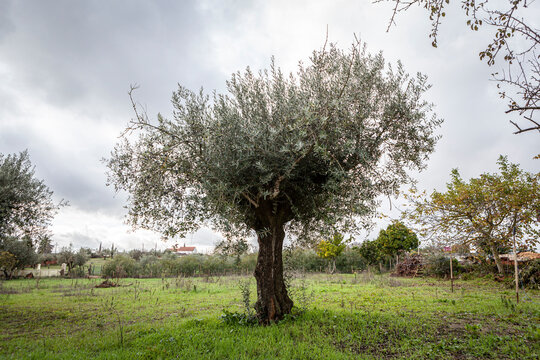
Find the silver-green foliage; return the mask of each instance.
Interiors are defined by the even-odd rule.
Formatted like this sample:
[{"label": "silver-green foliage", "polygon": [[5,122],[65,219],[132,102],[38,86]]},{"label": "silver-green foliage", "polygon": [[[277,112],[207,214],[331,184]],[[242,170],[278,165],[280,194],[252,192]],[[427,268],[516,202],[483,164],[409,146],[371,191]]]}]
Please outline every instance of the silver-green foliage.
[{"label": "silver-green foliage", "polygon": [[129,193],[129,221],[133,226],[157,230],[168,237],[194,230],[203,223],[232,234],[256,228],[255,210],[262,202],[270,201],[276,206],[289,206],[293,214],[288,230],[300,235],[305,235],[329,228],[351,231],[366,223],[358,218],[366,219],[375,210],[377,195],[394,193],[402,183],[409,179],[405,169],[421,169],[437,140],[433,130],[442,122],[431,114],[431,106],[420,98],[428,88],[425,76],[409,77],[398,62],[396,69],[386,65],[381,54],[369,55],[358,41],[349,51],[343,51],[331,44],[313,53],[307,65],[300,63],[296,74],[287,76],[271,62],[270,69],[254,73],[248,67],[244,73],[235,73],[227,83],[228,94],[205,95],[203,91],[193,92],[181,86],[172,96],[174,111],[172,120],[159,115],[154,123],[134,105],[136,116],[130,123],[122,142],[117,145],[107,163],[109,168],[109,182]]}]

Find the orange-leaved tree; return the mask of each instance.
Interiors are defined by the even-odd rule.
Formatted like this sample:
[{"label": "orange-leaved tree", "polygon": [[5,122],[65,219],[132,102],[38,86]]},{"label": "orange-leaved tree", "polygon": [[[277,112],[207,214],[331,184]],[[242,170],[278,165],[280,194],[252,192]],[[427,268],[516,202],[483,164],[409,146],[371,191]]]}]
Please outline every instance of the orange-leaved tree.
[{"label": "orange-leaved tree", "polygon": [[496,263],[499,273],[504,272],[499,256],[499,247],[510,247],[515,228],[516,241],[521,245],[534,246],[538,243],[539,228],[538,221],[540,210],[540,175],[527,172],[520,169],[518,164],[511,164],[506,157],[501,156],[498,161],[500,173],[485,173],[468,181],[462,179],[457,169],[452,171],[446,192],[435,191],[428,196],[414,192],[406,196],[413,207],[404,212],[404,218],[416,225],[422,235],[454,244],[471,244],[479,250],[488,249]]}]

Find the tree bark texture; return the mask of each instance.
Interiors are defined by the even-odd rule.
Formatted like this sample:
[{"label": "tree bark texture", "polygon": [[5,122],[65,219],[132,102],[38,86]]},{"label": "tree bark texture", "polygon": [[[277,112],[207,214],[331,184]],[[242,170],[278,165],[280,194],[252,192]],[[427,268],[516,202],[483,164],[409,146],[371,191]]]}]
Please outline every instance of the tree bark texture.
[{"label": "tree bark texture", "polygon": [[499,253],[496,246],[493,242],[490,242],[490,249],[494,258],[495,263],[499,274],[503,274],[504,272],[504,268],[500,259],[499,254]]},{"label": "tree bark texture", "polygon": [[284,226],[288,219],[288,211],[280,210],[273,206],[262,206],[257,210],[258,225],[257,223],[259,251],[256,266],[254,274],[257,284],[257,291],[258,299],[255,305],[258,319],[261,324],[268,324],[281,320],[285,315],[290,313],[293,306],[293,302],[288,295],[283,275],[283,271],[282,248],[285,235]]}]

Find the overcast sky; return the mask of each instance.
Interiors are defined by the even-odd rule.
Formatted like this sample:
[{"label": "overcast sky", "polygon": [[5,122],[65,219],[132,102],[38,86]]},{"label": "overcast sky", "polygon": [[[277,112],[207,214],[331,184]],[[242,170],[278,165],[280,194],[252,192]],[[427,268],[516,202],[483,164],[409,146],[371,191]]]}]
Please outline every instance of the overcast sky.
[{"label": "overcast sky", "polygon": [[[506,103],[500,100],[495,85],[489,78],[494,69],[479,61],[477,54],[489,40],[489,33],[468,31],[458,4],[447,11],[446,22],[440,27],[439,48],[433,49],[429,37],[430,24],[422,9],[413,9],[397,18],[397,26],[386,32],[391,12],[391,4],[372,4],[369,0],[289,1],[164,1],[74,1],[18,1],[0,0],[0,153],[7,154],[28,149],[37,174],[54,192],[55,199],[67,199],[71,205],[60,211],[53,224],[54,240],[59,247],[69,245],[93,247],[115,245],[123,249],[171,246],[160,241],[159,236],[147,231],[132,232],[123,222],[126,194],[116,194],[106,183],[106,169],[101,159],[108,156],[133,113],[127,94],[130,84],[140,84],[134,97],[145,106],[149,115],[154,116],[159,112],[167,116],[171,113],[170,98],[178,83],[195,90],[202,86],[207,90],[224,91],[224,83],[232,73],[249,65],[253,70],[268,67],[272,54],[284,71],[294,71],[299,60],[306,61],[312,51],[323,45],[328,25],[329,40],[347,49],[357,33],[371,52],[383,51],[384,56],[391,64],[400,59],[409,73],[423,72],[433,86],[426,95],[427,100],[434,103],[437,115],[445,120],[439,131],[442,137],[429,161],[427,170],[418,175],[420,189],[442,189],[449,178],[450,169],[457,167],[466,179],[484,172],[497,170],[496,160],[502,153],[529,171],[540,171],[540,160],[531,160],[540,150],[540,135],[533,133],[514,135],[509,116],[504,114]],[[219,239],[219,235],[204,229],[180,242],[208,249]],[[534,3],[528,11],[537,13],[530,19],[540,19],[539,6]],[[380,210],[388,213],[388,201],[384,201]]]}]

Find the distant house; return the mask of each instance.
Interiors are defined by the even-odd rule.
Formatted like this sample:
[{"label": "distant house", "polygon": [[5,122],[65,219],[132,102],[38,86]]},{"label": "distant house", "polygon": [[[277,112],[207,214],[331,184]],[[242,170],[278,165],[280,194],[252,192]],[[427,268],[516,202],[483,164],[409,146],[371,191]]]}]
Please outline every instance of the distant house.
[{"label": "distant house", "polygon": [[186,255],[196,254],[197,252],[196,247],[194,246],[185,246],[178,246],[178,244],[176,244],[171,248],[167,250],[169,250],[174,254],[181,256]]}]

